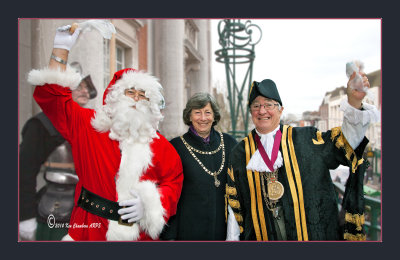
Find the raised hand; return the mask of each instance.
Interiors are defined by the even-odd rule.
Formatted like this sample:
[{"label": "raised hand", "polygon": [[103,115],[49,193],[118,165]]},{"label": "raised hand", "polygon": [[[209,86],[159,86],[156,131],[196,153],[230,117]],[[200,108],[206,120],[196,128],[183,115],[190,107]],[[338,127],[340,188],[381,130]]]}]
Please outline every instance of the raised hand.
[{"label": "raised hand", "polygon": [[65,25],[67,26],[62,26],[57,28],[56,33],[54,40],[54,48],[63,49],[70,51],[70,50],[74,45],[80,33],[81,29],[78,27],[72,34],[70,33],[71,25]]},{"label": "raised hand", "polygon": [[[362,101],[366,95],[367,94],[365,91],[361,91],[356,89],[351,88],[349,83],[355,78],[356,74],[356,72],[354,72],[351,76],[347,84],[347,91],[348,101],[350,105],[358,109],[360,109],[362,105]],[[370,84],[367,77],[365,73],[361,73],[363,84],[364,87],[369,88],[370,86]]]}]

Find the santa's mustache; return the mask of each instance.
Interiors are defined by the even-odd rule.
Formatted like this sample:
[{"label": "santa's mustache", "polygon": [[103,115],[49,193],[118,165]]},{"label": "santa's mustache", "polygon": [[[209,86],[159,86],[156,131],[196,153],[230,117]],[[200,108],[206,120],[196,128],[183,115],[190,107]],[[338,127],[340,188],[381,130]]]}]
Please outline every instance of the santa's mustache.
[{"label": "santa's mustache", "polygon": [[133,101],[124,100],[114,106],[111,127],[111,133],[110,137],[114,138],[120,141],[125,140],[138,140],[138,138],[146,140],[154,135],[156,129],[155,129],[151,122],[153,117],[148,102],[140,101],[137,102]]},{"label": "santa's mustache", "polygon": [[112,140],[116,140],[126,142],[128,143],[137,141],[146,143],[157,137],[157,131],[159,123],[163,117],[159,110],[159,107],[147,100],[136,101],[123,95],[117,98],[108,100],[108,104],[96,110],[96,115],[92,122],[92,124],[96,130],[103,132],[110,131],[109,135]]}]

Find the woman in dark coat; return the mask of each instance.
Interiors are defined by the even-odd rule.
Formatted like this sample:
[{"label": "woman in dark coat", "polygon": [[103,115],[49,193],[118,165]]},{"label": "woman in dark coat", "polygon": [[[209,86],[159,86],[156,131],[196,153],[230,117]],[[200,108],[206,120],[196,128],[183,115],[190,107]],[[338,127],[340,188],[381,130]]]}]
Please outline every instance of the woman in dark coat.
[{"label": "woman in dark coat", "polygon": [[183,112],[183,119],[185,124],[189,126],[188,132],[181,136],[175,138],[170,141],[177,151],[181,158],[183,167],[184,179],[182,191],[178,206],[176,215],[172,217],[165,228],[161,238],[165,240],[226,240],[225,191],[228,160],[231,150],[238,142],[230,135],[216,131],[213,127],[220,121],[220,116],[218,104],[210,94],[206,93],[197,93],[189,99]]}]

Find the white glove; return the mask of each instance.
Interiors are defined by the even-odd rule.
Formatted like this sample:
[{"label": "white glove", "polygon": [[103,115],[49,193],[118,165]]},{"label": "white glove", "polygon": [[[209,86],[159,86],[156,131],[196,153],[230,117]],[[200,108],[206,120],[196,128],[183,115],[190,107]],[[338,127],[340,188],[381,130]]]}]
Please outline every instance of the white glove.
[{"label": "white glove", "polygon": [[54,44],[53,46],[54,48],[65,49],[69,51],[74,45],[80,33],[81,29],[81,28],[78,27],[72,35],[71,35],[69,31],[71,27],[71,25],[65,25],[67,26],[62,26],[57,28],[56,33],[54,40]]},{"label": "white glove", "polygon": [[123,208],[119,210],[118,209],[118,214],[120,214],[122,219],[124,220],[128,219],[128,223],[136,222],[140,220],[143,216],[144,210],[143,206],[142,201],[138,193],[134,190],[130,190],[130,192],[133,196],[133,198],[128,200],[126,200],[119,202],[119,206],[124,206],[127,208]]},{"label": "white glove", "polygon": [[20,221],[19,226],[19,233],[22,241],[23,240],[34,241],[35,239],[36,232],[37,226],[37,222],[36,218],[31,218],[31,219]]}]

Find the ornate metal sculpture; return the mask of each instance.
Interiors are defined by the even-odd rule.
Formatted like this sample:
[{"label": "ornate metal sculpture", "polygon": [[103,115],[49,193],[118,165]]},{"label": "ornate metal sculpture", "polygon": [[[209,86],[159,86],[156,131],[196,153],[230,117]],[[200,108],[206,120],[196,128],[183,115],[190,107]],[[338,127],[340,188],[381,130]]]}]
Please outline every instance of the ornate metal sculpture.
[{"label": "ornate metal sculpture", "polygon": [[[215,52],[217,56],[216,61],[225,64],[226,76],[228,92],[228,97],[230,109],[232,128],[231,134],[237,137],[244,137],[248,131],[248,123],[249,113],[246,98],[252,82],[253,62],[255,58],[255,45],[262,39],[262,32],[259,26],[253,24],[248,19],[245,23],[241,23],[240,19],[226,19],[220,21],[218,25],[219,43],[223,47]],[[243,122],[243,130],[237,130],[237,123],[241,115]],[[247,65],[247,70],[239,69],[239,65]],[[240,88],[237,82],[241,81]],[[243,74],[238,76],[238,72]]]}]

